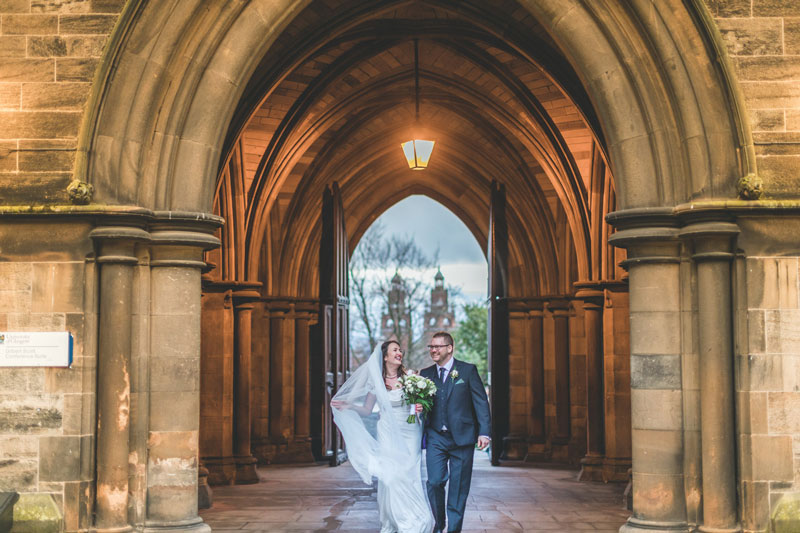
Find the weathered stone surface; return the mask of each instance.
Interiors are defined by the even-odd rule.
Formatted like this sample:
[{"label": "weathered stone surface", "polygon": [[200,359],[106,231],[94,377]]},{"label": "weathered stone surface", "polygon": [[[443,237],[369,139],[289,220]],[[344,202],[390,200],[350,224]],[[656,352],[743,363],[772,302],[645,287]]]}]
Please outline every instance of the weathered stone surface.
[{"label": "weathered stone surface", "polygon": [[[60,83],[26,83],[22,85],[21,105],[23,109],[38,110],[76,110],[81,109],[89,94],[89,83],[70,83],[62,82]],[[59,131],[55,127],[53,133]]]},{"label": "weathered stone surface", "polygon": [[769,156],[765,157],[761,156],[757,157],[757,161],[759,165],[759,171],[764,183],[764,190],[769,194],[775,196],[793,196],[798,189],[799,182],[797,176],[792,172],[800,163],[800,156],[794,155],[788,155],[786,156]]},{"label": "weathered stone surface", "polygon": [[15,14],[13,15],[4,15],[2,18],[2,30],[4,34],[11,35],[46,35],[58,33],[58,16],[54,15],[34,14]]},{"label": "weathered stone surface", "polygon": [[784,38],[784,46],[785,48],[784,53],[793,55],[800,54],[800,18],[787,18],[789,17],[783,19],[784,32],[783,30]]},{"label": "weathered stone surface", "polygon": [[736,17],[751,16],[751,4],[750,0],[706,0],[707,5],[713,14],[719,17]]},{"label": "weathered stone surface", "polygon": [[32,286],[33,274],[33,263],[9,262],[0,262],[0,290],[30,290]]},{"label": "weathered stone surface", "polygon": [[75,141],[69,140],[22,140],[19,145],[18,167],[21,172],[48,171],[71,171],[74,162],[75,152]]},{"label": "weathered stone surface", "polygon": [[39,263],[34,265],[33,271],[35,282],[32,293],[32,311],[42,313],[77,313],[83,311],[84,271],[84,264],[80,262],[55,262],[53,263]]},{"label": "weathered stone surface", "polygon": [[8,83],[0,84],[0,110],[14,110],[19,109],[21,98],[21,84]]},{"label": "weathered stone surface", "polygon": [[762,57],[740,57],[736,59],[737,69],[741,80],[778,81],[790,81],[800,79],[800,59],[795,57],[777,56],[764,56]]},{"label": "weathered stone surface", "polygon": [[716,23],[730,55],[778,55],[782,53],[781,40],[781,21],[777,19],[730,18],[719,18]]},{"label": "weathered stone surface", "polygon": [[751,531],[765,531],[769,524],[769,484],[766,482],[755,482],[746,480],[742,482],[743,506],[745,511],[744,516],[744,526]]},{"label": "weathered stone surface", "polygon": [[738,380],[740,381],[739,386],[741,390],[762,391],[778,391],[782,390],[783,382],[783,378],[782,374],[783,370],[782,364],[783,358],[778,355],[751,355],[747,357],[737,357],[736,359],[739,364]]},{"label": "weathered stone surface", "polygon": [[756,481],[764,480],[771,481],[794,481],[794,466],[791,436],[753,435],[751,438],[753,466],[752,479]]},{"label": "weathered stone surface", "polygon": [[751,110],[750,114],[751,120],[751,126],[754,132],[765,131],[781,131],[786,128],[785,119],[785,110]]},{"label": "weathered stone surface", "polygon": [[679,355],[638,355],[631,355],[631,387],[639,389],[677,389],[681,387],[681,359]]},{"label": "weathered stone surface", "polygon": [[112,29],[116,21],[117,16],[111,15],[105,15],[94,14],[90,15],[64,15],[60,17],[59,34],[108,34]]},{"label": "weathered stone surface", "polygon": [[125,4],[126,0],[91,0],[91,11],[97,13],[119,13],[123,8]]},{"label": "weathered stone surface", "polygon": [[79,480],[80,471],[81,437],[73,436],[54,436],[50,437],[41,437],[39,447],[39,479],[45,481],[75,481]]},{"label": "weathered stone surface", "polygon": [[80,120],[81,112],[62,112],[0,112],[0,123],[4,124],[5,134],[11,137],[21,138],[57,138],[76,137]]},{"label": "weathered stone surface", "polygon": [[4,0],[0,6],[0,13],[28,13],[30,10],[30,4],[31,0]]},{"label": "weathered stone surface", "polygon": [[31,0],[31,11],[35,13],[42,12],[55,12],[66,13],[89,12],[91,5],[89,0]]},{"label": "weathered stone surface", "polygon": [[46,37],[33,37],[28,40],[28,55],[36,57],[42,57],[63,56],[67,55],[67,47],[66,42],[62,37],[56,36],[50,36]]},{"label": "weathered stone surface", "polygon": [[772,434],[800,434],[800,392],[771,392],[768,397],[769,404],[768,425],[769,432]]},{"label": "weathered stone surface", "polygon": [[0,459],[0,491],[34,491],[37,487],[37,471],[38,463],[35,457],[31,458],[24,458],[15,457],[11,458]]},{"label": "weathered stone surface", "polygon": [[680,314],[676,312],[635,312],[632,309],[630,317],[631,345],[631,353],[639,355],[652,355],[675,354],[680,353]]},{"label": "weathered stone surface", "polygon": [[750,258],[746,259],[747,271],[747,304],[749,309],[768,309],[797,308],[799,300],[798,295],[798,261],[796,257],[782,258]]},{"label": "weathered stone surface", "polygon": [[[67,203],[68,197],[65,189],[71,178],[71,174],[67,172],[60,173],[42,172],[31,173],[0,174],[0,202],[10,205],[18,204],[29,205],[37,205],[50,202]],[[0,304],[0,310],[4,306]]]},{"label": "weathered stone surface", "polygon": [[50,59],[14,58],[5,58],[3,61],[3,67],[0,71],[0,82],[43,82],[54,81],[55,77],[54,62]]},{"label": "weathered stone surface", "polygon": [[766,353],[781,353],[796,354],[800,353],[800,310],[791,309],[776,311],[766,311],[765,316],[766,348]]},{"label": "weathered stone surface", "polygon": [[195,391],[199,390],[199,362],[197,358],[161,357],[153,357],[151,360],[151,390],[156,391]]},{"label": "weathered stone surface", "polygon": [[26,40],[24,36],[0,36],[0,58],[19,57],[25,56]]},{"label": "weathered stone surface", "polygon": [[793,2],[784,0],[752,0],[752,16],[759,17],[800,16],[800,6]]},{"label": "weathered stone surface", "polygon": [[0,432],[18,434],[41,433],[51,433],[61,427],[62,417],[62,402],[60,398],[29,394],[21,398],[17,395],[13,396],[0,396]]},{"label": "weathered stone surface", "polygon": [[15,393],[22,395],[28,393],[40,393],[44,391],[44,385],[45,381],[43,368],[2,368],[0,371],[0,390],[4,391],[6,394]]},{"label": "weathered stone surface", "polygon": [[632,428],[637,429],[662,430],[681,430],[683,417],[682,412],[681,391],[661,390],[643,390],[633,389],[631,393],[632,415]]},{"label": "weathered stone surface", "polygon": [[151,419],[150,426],[153,431],[189,431],[197,429],[199,421],[199,395],[195,392],[152,392],[151,397],[151,405],[159,407],[151,410]]},{"label": "weathered stone surface", "polygon": [[56,77],[57,81],[78,82],[86,82],[91,81],[99,60],[93,58],[83,59],[60,58],[56,60]]}]

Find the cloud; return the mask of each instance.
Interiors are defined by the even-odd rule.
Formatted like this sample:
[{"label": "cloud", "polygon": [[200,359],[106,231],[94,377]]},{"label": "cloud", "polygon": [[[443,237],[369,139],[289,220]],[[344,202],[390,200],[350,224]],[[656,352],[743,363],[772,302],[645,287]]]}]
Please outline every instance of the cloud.
[{"label": "cloud", "polygon": [[384,225],[387,235],[412,235],[423,250],[431,254],[438,248],[441,263],[486,263],[483,249],[485,243],[479,244],[473,235],[458,217],[441,204],[425,196],[413,195],[399,202],[387,210],[378,218]]}]

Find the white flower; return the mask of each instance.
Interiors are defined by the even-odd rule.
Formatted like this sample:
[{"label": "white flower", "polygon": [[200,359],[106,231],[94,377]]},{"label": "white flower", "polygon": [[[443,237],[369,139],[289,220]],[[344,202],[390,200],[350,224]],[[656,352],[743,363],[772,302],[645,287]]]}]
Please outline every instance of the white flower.
[{"label": "white flower", "polygon": [[455,369],[454,369],[450,372],[450,376],[452,380],[456,380],[458,378],[459,374],[457,370]]},{"label": "white flower", "polygon": [[417,388],[421,390],[425,389],[426,385],[426,383],[425,382],[420,380],[417,384]]}]

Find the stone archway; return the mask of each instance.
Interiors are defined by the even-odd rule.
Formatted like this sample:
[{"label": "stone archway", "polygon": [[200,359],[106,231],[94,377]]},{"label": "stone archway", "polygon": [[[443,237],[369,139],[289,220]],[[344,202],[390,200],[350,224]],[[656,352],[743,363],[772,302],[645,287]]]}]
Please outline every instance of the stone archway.
[{"label": "stone archway", "polygon": [[[633,457],[635,510],[627,529],[687,530],[690,521],[722,529],[736,526],[733,444],[691,455],[684,454],[684,438],[699,442],[699,431],[687,427],[680,359],[684,351],[681,318],[689,309],[678,297],[688,281],[679,261],[688,255],[681,242],[694,245],[698,274],[704,281],[697,314],[710,335],[700,334],[700,347],[710,347],[712,364],[701,372],[724,376],[719,392],[703,389],[714,409],[706,415],[720,422],[703,428],[704,441],[733,439],[733,389],[731,373],[725,371],[725,358],[731,355],[732,324],[724,316],[730,279],[730,241],[737,227],[711,210],[675,208],[683,203],[733,197],[737,178],[755,169],[749,132],[740,115],[735,86],[729,80],[703,5],[655,5],[645,2],[608,5],[577,1],[533,0],[519,3],[545,29],[554,47],[566,58],[596,117],[603,153],[615,180],[617,213],[610,218],[620,228],[613,241],[629,249],[633,365]],[[205,3],[199,2],[130,3],[118,27],[95,95],[83,129],[84,167],[79,169],[95,187],[98,202],[117,207],[126,217],[102,222],[92,235],[103,246],[100,286],[110,296],[116,286],[123,296],[100,303],[101,326],[126,322],[114,313],[120,302],[128,303],[137,243],[150,243],[151,309],[169,309],[178,302],[187,310],[186,349],[181,358],[189,361],[198,354],[201,251],[215,245],[213,207],[220,160],[224,159],[231,123],[236,123],[240,101],[257,86],[258,63],[281,45],[276,40],[308,2]],[[140,490],[134,494],[135,522],[158,528],[201,528],[187,483],[172,483],[169,473],[185,470],[196,450],[197,426],[153,418],[143,422],[149,457],[138,462]],[[111,528],[127,524],[127,477],[116,472],[127,465],[130,449],[120,449],[127,426],[99,436],[98,508],[102,526]],[[257,242],[265,232],[260,211],[269,211],[286,176],[265,173],[260,189],[265,192],[254,209],[253,232],[242,242]],[[100,366],[108,380],[98,393],[100,414],[117,411],[126,369]],[[182,390],[167,382],[160,391],[146,387],[152,402],[156,397],[192,412],[197,406],[197,389]],[[409,2],[371,1],[331,19],[331,24],[354,27],[372,11],[388,11]],[[576,247],[578,258],[565,260],[589,279],[591,254],[585,245]],[[253,263],[235,268],[237,282],[255,282],[260,258],[252,253]],[[172,449],[169,435],[180,433],[196,445]],[[701,519],[697,501],[686,503],[686,492],[702,490],[704,513]],[[503,14],[484,20],[481,30],[493,34]],[[580,240],[580,219],[570,212],[572,239]],[[99,352],[116,349],[112,341],[101,336]],[[153,332],[150,343],[167,341],[167,333]],[[646,458],[646,454],[658,448],[668,460]],[[656,281],[667,296],[662,298],[649,292]],[[312,218],[300,216],[307,233],[313,233]],[[565,321],[567,307],[555,307],[553,314]],[[159,297],[178,292],[180,299],[163,303]],[[693,474],[702,455],[703,481]],[[297,280],[300,264],[285,268]],[[144,508],[144,498],[165,503]]]}]

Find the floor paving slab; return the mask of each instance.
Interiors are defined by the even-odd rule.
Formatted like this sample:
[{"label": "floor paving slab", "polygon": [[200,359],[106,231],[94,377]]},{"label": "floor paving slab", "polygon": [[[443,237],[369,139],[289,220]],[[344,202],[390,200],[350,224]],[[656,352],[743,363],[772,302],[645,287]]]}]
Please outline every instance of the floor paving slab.
[{"label": "floor paving slab", "polygon": [[[319,465],[277,465],[259,469],[260,484],[254,485],[213,487],[213,507],[199,513],[215,533],[304,532],[378,532],[380,528],[375,487],[365,486],[351,467],[346,464],[336,468]],[[477,452],[475,459],[472,486],[468,500],[463,533],[530,532],[617,532],[630,513],[621,506],[624,485],[576,481],[577,470],[517,463],[505,463],[499,467],[492,467],[485,454]]]}]

